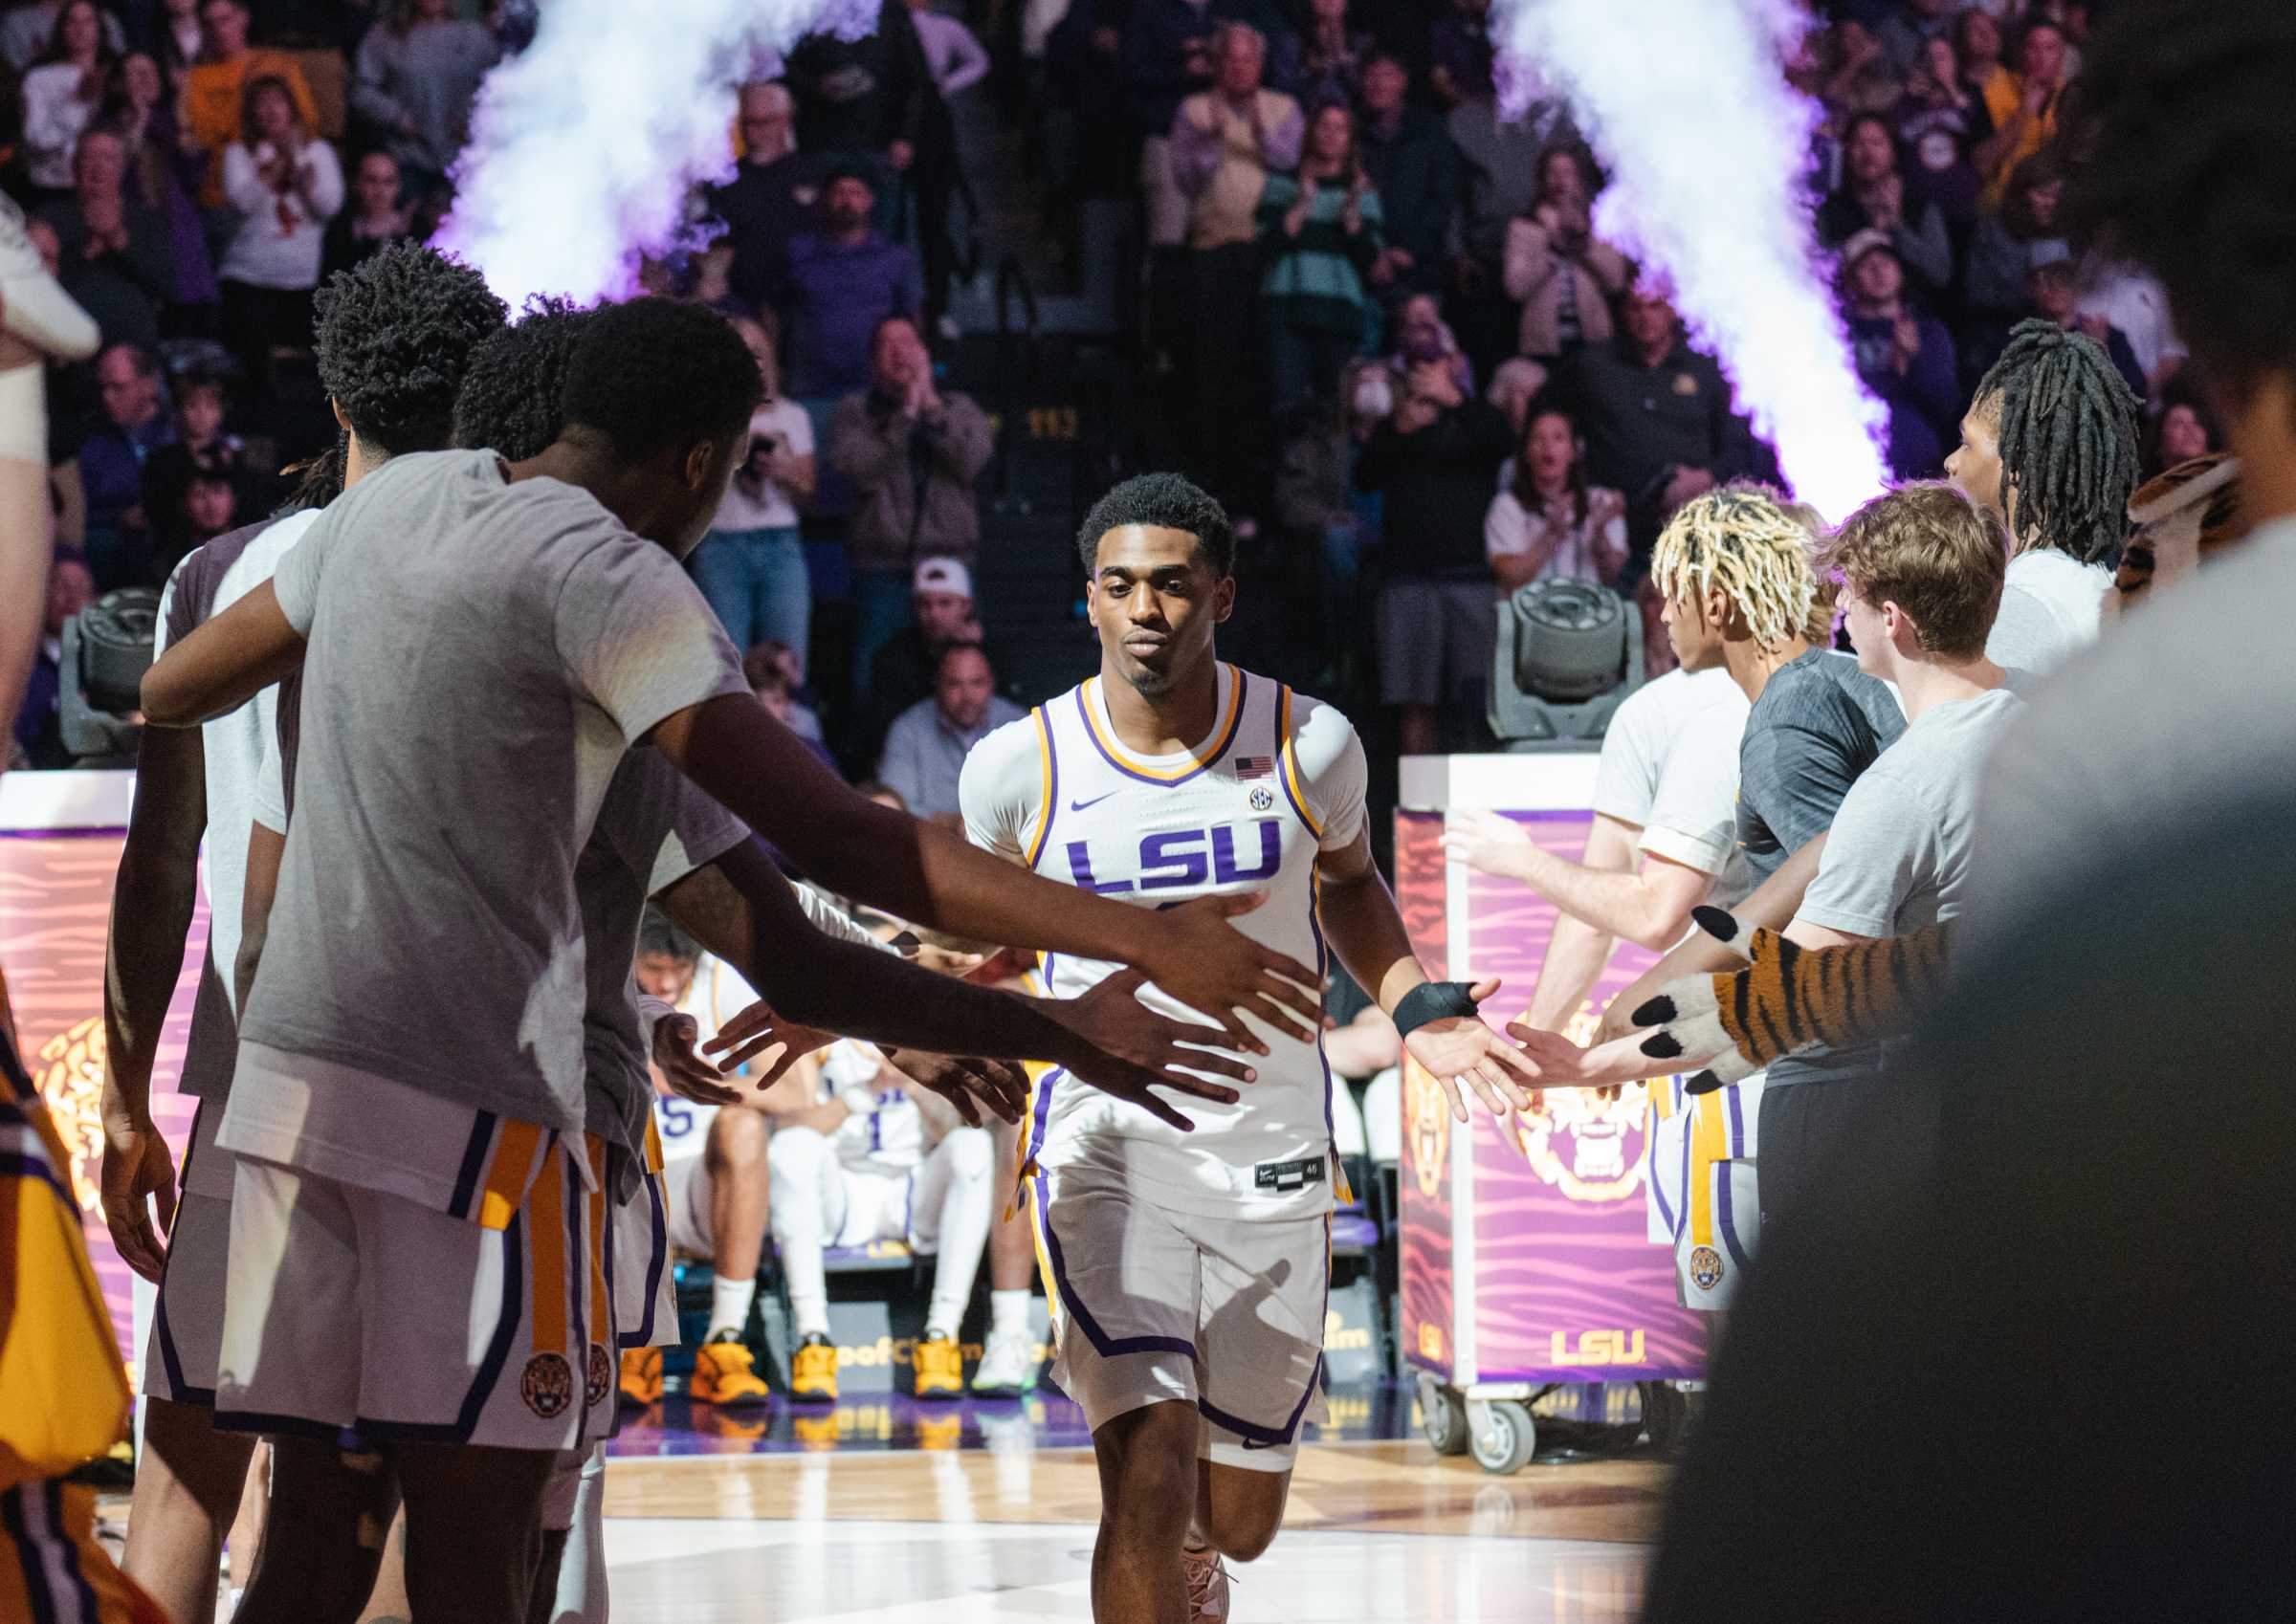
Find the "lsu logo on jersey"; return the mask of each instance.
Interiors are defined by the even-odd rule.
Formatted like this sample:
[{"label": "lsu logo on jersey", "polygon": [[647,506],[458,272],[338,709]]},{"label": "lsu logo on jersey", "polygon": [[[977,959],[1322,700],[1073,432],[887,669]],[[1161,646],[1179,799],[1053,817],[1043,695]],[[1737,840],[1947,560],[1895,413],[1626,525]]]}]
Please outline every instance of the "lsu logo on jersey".
[{"label": "lsu logo on jersey", "polygon": [[[1130,866],[1137,879],[1097,879],[1091,840],[1071,840],[1064,844],[1071,879],[1078,888],[1102,895],[1262,882],[1274,878],[1282,867],[1284,829],[1280,819],[1267,818],[1247,824],[1224,823],[1204,828],[1159,831],[1139,837]],[[1126,859],[1112,858],[1108,872],[1120,873]],[[1120,842],[1103,842],[1103,852],[1118,847]]]}]

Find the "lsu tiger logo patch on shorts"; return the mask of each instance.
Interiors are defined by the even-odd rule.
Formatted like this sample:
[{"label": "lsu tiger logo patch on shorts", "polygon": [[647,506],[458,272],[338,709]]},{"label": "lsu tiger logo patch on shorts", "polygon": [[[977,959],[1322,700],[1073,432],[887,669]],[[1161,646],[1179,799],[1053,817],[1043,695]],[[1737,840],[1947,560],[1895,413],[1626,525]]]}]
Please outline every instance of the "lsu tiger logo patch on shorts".
[{"label": "lsu tiger logo patch on shorts", "polygon": [[574,1384],[570,1366],[563,1355],[553,1352],[541,1352],[533,1355],[528,1361],[521,1375],[520,1392],[523,1401],[536,1416],[546,1420],[555,1418],[565,1411],[573,1397]]},{"label": "lsu tiger logo patch on shorts", "polygon": [[601,1344],[591,1343],[588,1348],[585,1392],[585,1407],[594,1408],[602,1403],[615,1383],[615,1365],[608,1357],[606,1350]]}]

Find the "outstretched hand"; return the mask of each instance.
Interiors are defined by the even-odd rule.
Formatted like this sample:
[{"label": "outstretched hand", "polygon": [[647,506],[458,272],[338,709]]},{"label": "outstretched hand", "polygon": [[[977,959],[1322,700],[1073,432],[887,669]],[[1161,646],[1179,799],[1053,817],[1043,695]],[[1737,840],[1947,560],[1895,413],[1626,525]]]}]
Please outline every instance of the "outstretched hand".
[{"label": "outstretched hand", "polygon": [[1184,1131],[1194,1127],[1187,1117],[1150,1089],[1163,1088],[1221,1104],[1233,1104],[1239,1096],[1235,1088],[1174,1069],[1179,1065],[1248,1083],[1257,1075],[1250,1066],[1203,1045],[1223,1042],[1219,1029],[1165,1017],[1142,1002],[1138,995],[1147,978],[1140,970],[1127,969],[1110,977],[1077,999],[1048,1000],[1044,1011],[1078,1038],[1078,1051],[1065,1061],[1070,1074],[1112,1096],[1135,1102],[1162,1121]]},{"label": "outstretched hand", "polygon": [[1025,1071],[1016,1063],[969,1057],[951,1057],[902,1049],[889,1062],[899,1073],[948,1102],[971,1128],[984,1125],[980,1107],[984,1104],[997,1117],[1007,1123],[1018,1122],[1027,1106],[1027,1083]]},{"label": "outstretched hand", "polygon": [[758,1062],[749,1080],[752,1091],[762,1091],[778,1080],[796,1061],[836,1042],[836,1034],[786,1021],[761,999],[741,1011],[701,1048],[705,1055],[714,1057],[719,1074],[731,1073],[754,1059]]},{"label": "outstretched hand", "polygon": [[1215,1020],[1226,1035],[1228,1047],[1264,1055],[1268,1045],[1246,1026],[1241,1014],[1248,1013],[1305,1042],[1314,1041],[1322,1015],[1320,981],[1316,972],[1246,935],[1228,921],[1265,904],[1267,892],[1203,897],[1143,917],[1144,936],[1152,920],[1154,935],[1134,963],[1169,997]]},{"label": "outstretched hand", "polygon": [[[1470,1114],[1462,1082],[1476,1094],[1495,1118],[1530,1108],[1529,1086],[1540,1081],[1540,1068],[1474,1015],[1441,1019],[1419,1026],[1403,1040],[1404,1050],[1443,1086],[1449,1098],[1453,1116],[1464,1124]],[[1468,996],[1478,1004],[1494,996],[1502,983],[1494,977],[1472,985]]]}]

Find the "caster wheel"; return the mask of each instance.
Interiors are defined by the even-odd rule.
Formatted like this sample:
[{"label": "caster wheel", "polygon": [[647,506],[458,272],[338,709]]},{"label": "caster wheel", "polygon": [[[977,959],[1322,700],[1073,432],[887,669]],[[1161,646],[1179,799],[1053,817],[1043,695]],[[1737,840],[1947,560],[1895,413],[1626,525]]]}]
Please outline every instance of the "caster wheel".
[{"label": "caster wheel", "polygon": [[1470,1432],[1469,1449],[1474,1459],[1487,1472],[1501,1476],[1516,1473],[1532,1459],[1536,1442],[1534,1422],[1528,1406],[1512,1399],[1468,1404],[1468,1416]]},{"label": "caster wheel", "polygon": [[1469,1430],[1465,1407],[1456,1393],[1430,1378],[1423,1378],[1420,1390],[1423,1433],[1439,1456],[1455,1456],[1467,1453],[1469,1442]]},{"label": "caster wheel", "polygon": [[1671,1459],[1678,1453],[1688,1430],[1689,1405],[1688,1396],[1670,1382],[1645,1382],[1639,1384],[1643,1405],[1645,1430],[1654,1451],[1663,1458]]}]

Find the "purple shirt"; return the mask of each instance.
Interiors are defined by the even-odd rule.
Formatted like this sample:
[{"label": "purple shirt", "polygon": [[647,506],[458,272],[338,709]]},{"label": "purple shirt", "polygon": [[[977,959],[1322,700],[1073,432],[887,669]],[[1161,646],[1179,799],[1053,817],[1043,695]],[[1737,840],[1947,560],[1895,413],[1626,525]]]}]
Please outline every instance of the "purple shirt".
[{"label": "purple shirt", "polygon": [[798,346],[789,393],[803,399],[865,391],[872,380],[870,340],[877,323],[888,316],[915,314],[923,307],[923,290],[916,258],[908,247],[891,242],[872,230],[862,242],[848,246],[807,231],[790,240],[786,252],[785,284],[781,303],[796,318]]}]

